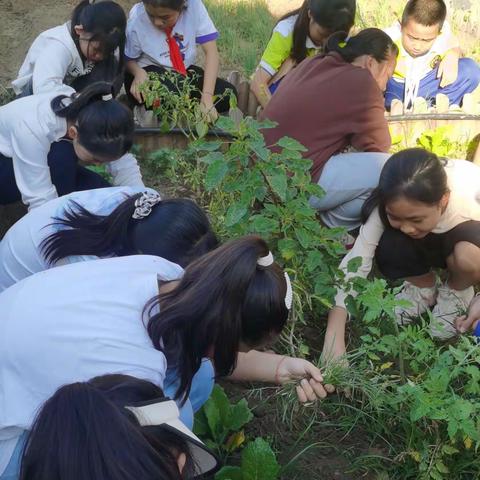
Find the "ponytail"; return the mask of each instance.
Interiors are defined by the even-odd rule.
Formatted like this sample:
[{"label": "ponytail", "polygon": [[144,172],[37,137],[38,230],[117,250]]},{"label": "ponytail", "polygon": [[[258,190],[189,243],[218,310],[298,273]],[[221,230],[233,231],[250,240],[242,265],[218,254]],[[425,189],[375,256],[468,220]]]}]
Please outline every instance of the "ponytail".
[{"label": "ponytail", "polygon": [[356,0],[305,0],[300,8],[289,13],[280,19],[283,20],[298,15],[294,25],[293,34],[293,43],[291,57],[298,64],[306,58],[307,54],[306,42],[309,36],[310,18],[316,23],[327,31],[331,33],[339,31],[349,32],[354,23],[356,8]]},{"label": "ponytail", "polygon": [[335,33],[329,37],[325,50],[326,53],[335,52],[339,54],[346,62],[351,63],[360,56],[367,55],[373,57],[376,61],[380,63],[389,59],[392,55],[396,57],[398,54],[398,47],[388,35],[380,29],[374,28],[368,28],[361,31],[355,36],[349,37],[347,33],[343,32],[339,32]]},{"label": "ponytail", "polygon": [[[193,376],[199,368],[203,357],[213,349],[213,362],[218,376],[227,376],[235,369],[237,355],[241,341],[251,347],[257,346],[269,338],[272,333],[279,334],[287,321],[288,311],[285,302],[287,287],[282,269],[275,263],[267,267],[258,266],[257,259],[268,255],[269,249],[264,240],[255,236],[247,236],[227,243],[190,264],[179,284],[171,291],[151,300],[145,307],[144,313],[149,317],[147,327],[149,335],[155,348],[164,351],[171,365],[178,369],[180,382],[175,398],[185,400],[191,388]],[[157,308],[160,303],[161,309],[159,314]]]},{"label": "ponytail", "polygon": [[159,256],[184,267],[193,260],[210,251],[218,245],[218,241],[212,230],[207,216],[195,202],[187,199],[178,199],[162,200],[153,207],[149,215],[140,219],[133,219],[137,201],[143,194],[139,193],[126,198],[108,215],[95,215],[76,202],[71,200],[60,217],[55,217],[53,225],[61,228],[44,239],[39,247],[48,264],[53,265],[62,259],[74,255],[94,255],[99,257],[120,256],[142,254]]},{"label": "ponytail", "polygon": [[[98,42],[103,53],[104,59],[109,65],[109,78],[104,79],[114,83],[117,77],[123,77],[124,63],[124,54],[126,38],[126,27],[127,21],[125,13],[121,6],[114,1],[104,0],[82,0],[73,11],[71,21],[71,36],[80,52],[78,36],[75,31],[75,26],[81,25],[85,31],[92,35],[90,42]],[[117,48],[119,52],[118,62],[115,57],[114,53]]]},{"label": "ponytail", "polygon": [[149,443],[134,415],[124,411],[109,400],[105,393],[87,383],[75,383],[61,388],[45,403],[36,419],[25,446],[21,466],[20,480],[129,480],[133,478],[167,480],[181,479],[174,453],[164,446],[161,453]]},{"label": "ponytail", "polygon": [[56,115],[70,122],[75,123],[78,133],[78,142],[89,152],[98,157],[97,160],[109,161],[118,159],[130,149],[133,143],[134,127],[133,115],[129,109],[113,98],[112,84],[107,82],[97,82],[90,85],[78,94],[74,94],[70,97],[64,95],[60,95],[54,98],[51,103],[51,108]]}]

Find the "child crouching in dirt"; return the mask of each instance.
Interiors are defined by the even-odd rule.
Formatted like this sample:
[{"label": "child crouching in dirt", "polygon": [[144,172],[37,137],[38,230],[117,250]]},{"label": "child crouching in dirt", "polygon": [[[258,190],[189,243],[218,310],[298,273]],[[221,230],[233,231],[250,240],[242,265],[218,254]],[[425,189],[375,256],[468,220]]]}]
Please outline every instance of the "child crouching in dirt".
[{"label": "child crouching in dirt", "polygon": [[437,93],[447,95],[450,104],[460,106],[465,95],[474,91],[480,82],[480,67],[473,59],[463,58],[458,39],[454,36],[446,19],[447,9],[443,0],[409,0],[404,10],[402,19],[386,31],[399,47],[399,55],[395,72],[393,77],[388,83],[385,95],[386,108],[390,109],[393,100],[399,100],[403,102],[405,108],[411,108],[416,97],[424,97],[429,105],[434,104]]},{"label": "child crouching in dirt", "polygon": [[[455,321],[467,309],[474,295],[474,285],[480,282],[480,167],[464,160],[445,161],[422,149],[407,149],[392,156],[386,163],[381,173],[378,186],[363,206],[363,226],[353,248],[341,262],[340,268],[347,272],[347,265],[352,258],[361,257],[362,263],[356,274],[347,274],[347,278],[353,275],[365,277],[369,274],[374,258],[383,276],[390,280],[404,279],[403,288],[396,298],[410,301],[409,307],[397,307],[395,313],[399,324],[406,324],[432,307],[434,320],[430,326],[431,335],[441,339],[446,339],[456,334]],[[345,300],[349,292],[338,291],[335,307],[330,311],[324,346],[325,358],[334,358],[345,354],[345,327],[347,316]],[[440,269],[446,270],[447,276],[445,283],[440,282],[433,269]]]}]

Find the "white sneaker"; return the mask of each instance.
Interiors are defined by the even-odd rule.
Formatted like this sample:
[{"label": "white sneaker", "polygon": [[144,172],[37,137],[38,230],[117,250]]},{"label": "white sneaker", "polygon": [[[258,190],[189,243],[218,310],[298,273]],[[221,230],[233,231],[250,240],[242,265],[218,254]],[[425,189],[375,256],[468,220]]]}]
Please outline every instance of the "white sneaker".
[{"label": "white sneaker", "polygon": [[410,306],[395,308],[395,313],[398,324],[403,325],[410,323],[413,318],[417,317],[426,312],[429,308],[435,304],[438,291],[436,283],[433,287],[422,288],[418,287],[407,281],[405,281],[402,289],[396,296],[396,300],[405,300],[410,302]]},{"label": "white sneaker", "polygon": [[439,291],[437,299],[437,303],[432,312],[433,319],[430,328],[431,336],[441,339],[447,339],[456,335],[455,320],[466,312],[474,296],[474,288],[472,287],[462,290],[455,290],[450,288],[446,285],[439,287]]}]

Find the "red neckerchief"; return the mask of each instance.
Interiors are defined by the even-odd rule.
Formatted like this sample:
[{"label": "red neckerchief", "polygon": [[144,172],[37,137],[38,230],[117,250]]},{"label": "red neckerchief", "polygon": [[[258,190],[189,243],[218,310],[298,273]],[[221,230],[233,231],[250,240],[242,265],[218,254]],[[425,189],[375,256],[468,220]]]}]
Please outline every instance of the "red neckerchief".
[{"label": "red neckerchief", "polygon": [[172,66],[175,71],[185,76],[187,73],[178,43],[172,35],[173,28],[171,27],[166,29],[165,29],[171,62],[172,62]]}]

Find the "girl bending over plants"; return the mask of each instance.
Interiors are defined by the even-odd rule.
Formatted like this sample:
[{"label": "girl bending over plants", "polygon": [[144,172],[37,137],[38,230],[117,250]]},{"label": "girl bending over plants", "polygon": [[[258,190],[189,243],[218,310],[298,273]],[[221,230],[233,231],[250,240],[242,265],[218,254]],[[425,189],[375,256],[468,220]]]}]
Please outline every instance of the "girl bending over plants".
[{"label": "girl bending over plants", "polygon": [[[456,334],[455,321],[467,309],[474,295],[474,285],[480,281],[480,167],[463,160],[444,160],[425,150],[416,148],[402,151],[392,156],[386,163],[381,173],[378,186],[363,207],[363,225],[353,248],[341,263],[340,268],[346,272],[351,259],[361,257],[361,265],[356,275],[367,277],[375,259],[382,274],[390,280],[404,279],[403,287],[396,298],[408,301],[409,306],[397,307],[395,311],[398,324],[405,324],[433,307],[430,329],[432,336],[442,339],[446,339]],[[341,356],[345,351],[344,333],[347,316],[345,301],[350,291],[340,290],[336,297],[336,306],[330,311],[324,346],[324,357],[329,358]],[[445,283],[441,283],[433,269],[446,269],[447,277]]]},{"label": "girl bending over plants", "polygon": [[[182,268],[159,257],[138,255],[81,262],[44,271],[12,286],[0,294],[0,311],[5,312],[0,323],[0,375],[4,392],[0,414],[0,451],[12,452],[26,430],[30,430],[35,412],[60,386],[111,373],[134,375],[162,386],[166,394],[177,401],[181,408],[181,419],[191,428],[194,414],[209,397],[216,377],[229,376],[232,380],[261,381],[279,384],[296,383],[299,400],[304,402],[326,397],[331,388],[324,384],[320,370],[306,360],[260,351],[281,333],[287,321],[292,300],[291,286],[287,275],[274,261],[266,243],[260,237],[250,236],[231,241]],[[6,453],[0,460],[0,473],[10,461]]]}]

